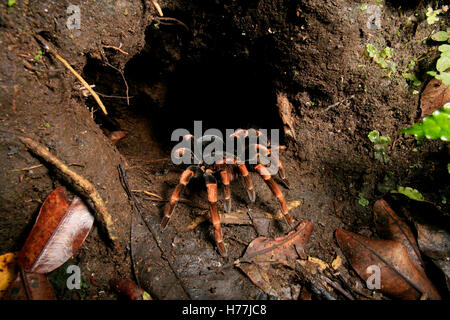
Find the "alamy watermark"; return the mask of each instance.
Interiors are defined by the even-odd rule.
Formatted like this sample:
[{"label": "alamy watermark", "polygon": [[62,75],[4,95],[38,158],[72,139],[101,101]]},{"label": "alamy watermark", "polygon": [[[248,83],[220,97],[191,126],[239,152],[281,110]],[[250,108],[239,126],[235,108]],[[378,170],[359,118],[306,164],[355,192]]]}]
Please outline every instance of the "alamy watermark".
[{"label": "alamy watermark", "polygon": [[81,29],[81,11],[79,6],[75,5],[71,5],[69,6],[68,6],[66,11],[69,16],[66,22],[66,27],[70,30],[76,29],[77,30]]},{"label": "alamy watermark", "polygon": [[371,265],[366,268],[366,273],[371,275],[367,278],[366,283],[368,289],[373,290],[377,289],[381,289],[381,270],[379,266],[377,265]]},{"label": "alamy watermark", "polygon": [[241,129],[226,129],[224,135],[221,130],[212,128],[203,132],[202,121],[194,121],[194,134],[192,134],[186,129],[181,128],[174,130],[171,136],[171,141],[178,141],[171,153],[171,159],[174,164],[206,164],[211,165],[219,161],[223,161],[228,164],[239,163],[237,164],[246,163],[255,165],[260,163],[266,167],[272,175],[278,173],[279,153],[279,129],[270,129],[270,134],[268,129],[251,129],[247,130]]},{"label": "alamy watermark", "polygon": [[67,278],[66,283],[66,285],[69,290],[78,289],[82,288],[81,287],[81,272],[80,268],[76,265],[69,265],[66,270],[67,275],[68,274],[72,274]]}]

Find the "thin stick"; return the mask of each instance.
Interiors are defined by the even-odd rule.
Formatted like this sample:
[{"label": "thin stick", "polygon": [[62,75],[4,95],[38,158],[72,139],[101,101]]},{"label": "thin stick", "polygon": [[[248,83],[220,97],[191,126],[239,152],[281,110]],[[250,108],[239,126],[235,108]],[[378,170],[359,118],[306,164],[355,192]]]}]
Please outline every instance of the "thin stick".
[{"label": "thin stick", "polygon": [[330,110],[330,109],[335,107],[349,100],[354,98],[354,95],[351,95],[351,96],[344,99],[327,107],[324,111],[326,112]]},{"label": "thin stick", "polygon": [[162,10],[160,6],[156,0],[152,0],[152,2],[158,13],[162,18],[163,14]]},{"label": "thin stick", "polygon": [[108,45],[104,45],[103,48],[109,48],[114,49],[126,55],[128,55],[128,53],[120,48],[121,47],[117,47]]},{"label": "thin stick", "polygon": [[147,195],[155,197],[161,200],[163,200],[163,198],[157,194],[144,190],[131,190],[131,192],[138,193],[143,193]]},{"label": "thin stick", "polygon": [[27,171],[35,169],[41,167],[43,167],[43,164],[40,164],[32,166],[31,167],[19,169],[22,171]]},{"label": "thin stick", "polygon": [[51,153],[49,151],[45,146],[30,138],[22,136],[18,136],[21,142],[33,153],[41,158],[46,162],[54,166],[72,186],[76,188],[84,198],[88,200],[87,202],[96,214],[97,219],[106,232],[109,239],[116,250],[120,249],[118,238],[115,231],[113,229],[113,221],[111,216],[107,210],[104,202],[94,185],[86,179],[73,171],[65,164]]},{"label": "thin stick", "polygon": [[108,114],[106,108],[102,102],[100,98],[90,86],[71,66],[68,62],[57,53],[55,49],[51,48],[48,44],[41,36],[37,35],[36,38],[44,44],[46,50],[54,55],[58,60],[62,62],[65,67],[75,75],[75,76],[91,94],[94,98],[106,116]]}]

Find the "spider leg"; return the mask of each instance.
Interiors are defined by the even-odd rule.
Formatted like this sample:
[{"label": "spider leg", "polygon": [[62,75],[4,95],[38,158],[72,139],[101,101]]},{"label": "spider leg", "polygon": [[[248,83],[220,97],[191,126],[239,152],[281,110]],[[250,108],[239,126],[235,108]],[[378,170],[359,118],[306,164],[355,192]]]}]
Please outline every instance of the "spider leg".
[{"label": "spider leg", "polygon": [[231,210],[231,198],[230,179],[230,174],[227,169],[226,167],[222,169],[220,169],[220,174],[221,180],[223,184],[224,190],[224,206],[225,212],[229,213]]},{"label": "spider leg", "polygon": [[217,182],[215,178],[212,173],[212,171],[208,169],[204,175],[210,207],[211,218],[214,228],[214,235],[217,246],[219,251],[222,256],[226,256],[227,252],[223,241],[221,229],[220,218],[218,211],[217,204]]},{"label": "spider leg", "polygon": [[[276,159],[276,163],[278,170],[278,174],[281,179],[287,188],[290,189],[290,185],[289,182],[286,177],[286,173],[283,165],[278,156]],[[256,155],[260,155],[262,151],[265,157],[267,157],[272,154],[271,153],[274,148],[277,148],[278,150],[282,149],[279,146],[268,148],[260,144],[256,144],[253,146],[255,151],[256,153],[257,151]]]},{"label": "spider leg", "polygon": [[171,215],[175,208],[179,200],[181,194],[184,189],[191,179],[193,177],[203,173],[201,169],[197,166],[191,165],[182,173],[178,184],[172,194],[170,199],[169,204],[164,217],[161,223],[161,228],[163,229],[166,227]]},{"label": "spider leg", "polygon": [[270,189],[277,199],[280,205],[281,209],[282,212],[285,218],[288,225],[292,227],[293,223],[291,218],[288,212],[286,202],[282,193],[280,189],[274,180],[273,180],[271,175],[267,168],[261,164],[257,164],[254,168],[264,180]]},{"label": "spider leg", "polygon": [[247,191],[248,196],[251,202],[254,203],[256,199],[256,196],[252,181],[249,174],[248,170],[245,164],[237,164],[237,166],[240,172],[242,179]]}]

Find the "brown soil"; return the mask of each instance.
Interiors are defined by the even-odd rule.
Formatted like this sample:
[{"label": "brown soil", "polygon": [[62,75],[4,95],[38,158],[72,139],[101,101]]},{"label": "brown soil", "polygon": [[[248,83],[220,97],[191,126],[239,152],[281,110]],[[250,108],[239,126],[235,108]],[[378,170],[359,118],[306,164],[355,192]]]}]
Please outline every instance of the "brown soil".
[{"label": "brown soil", "polygon": [[[282,155],[291,185],[290,190],[282,189],[288,201],[299,200],[302,205],[290,212],[296,220],[309,219],[315,224],[308,253],[330,263],[338,251],[333,232],[341,227],[365,236],[374,236],[372,203],[389,191],[382,188],[388,176],[393,184],[417,188],[431,201],[440,204],[446,188],[447,151],[440,142],[417,144],[414,139],[400,134],[400,130],[412,124],[419,116],[419,96],[401,75],[413,57],[423,57],[415,70],[424,82],[429,79],[424,72],[433,69],[437,54],[434,46],[423,42],[434,29],[425,22],[425,2],[404,7],[393,1],[383,1],[380,29],[368,29],[369,16],[358,1],[202,1],[197,4],[181,0],[160,1],[165,17],[177,18],[182,24],[159,20],[151,1],[84,1],[81,7],[81,30],[69,30],[66,26],[68,1],[20,1],[9,9],[4,0],[0,5],[0,39],[3,49],[0,58],[0,155],[2,162],[0,169],[0,253],[20,250],[34,222],[41,203],[56,186],[64,183],[50,166],[23,171],[19,170],[41,163],[14,136],[21,133],[44,143],[63,162],[82,164],[71,168],[95,184],[113,216],[122,247],[120,253],[111,249],[96,225],[73,261],[80,266],[84,283],[83,295],[61,290],[59,298],[114,299],[118,297],[108,284],[109,279],[117,277],[134,279],[130,250],[130,227],[132,207],[119,180],[117,165],[124,162],[131,189],[148,190],[168,199],[184,167],[170,163],[171,133],[176,128],[192,129],[194,120],[203,120],[203,128],[283,128],[276,106],[276,93],[284,91],[294,106],[295,141],[283,135],[281,142],[289,147]],[[252,226],[225,225],[222,230],[230,254],[226,260],[218,255],[208,221],[191,230],[186,227],[198,216],[208,214],[205,190],[192,188],[184,196],[197,206],[179,205],[166,230],[158,235],[165,250],[177,257],[183,256],[187,265],[196,266],[196,253],[211,263],[227,264],[241,257],[246,247],[257,235]],[[41,48],[34,35],[42,35],[101,94],[109,114],[104,116],[92,97],[84,97],[78,80],[48,53],[36,61],[30,61]],[[265,185],[253,174],[258,201],[249,205],[239,184],[232,185],[234,208],[276,212],[277,203]],[[201,288],[191,298],[255,298],[261,293],[238,270],[225,274],[244,283],[246,295],[237,297],[219,289]],[[389,75],[367,57],[366,46],[369,42],[380,48],[391,46],[398,72]],[[374,129],[393,140],[388,150],[390,162],[383,164],[374,159],[373,147],[367,136]],[[158,232],[165,205],[136,194],[144,206],[146,219]],[[267,236],[279,236],[288,230],[284,222],[273,221]],[[115,145],[107,138],[115,130],[127,131],[127,136]],[[360,194],[370,201],[368,207],[358,204]],[[122,51],[104,46],[120,47]]]}]

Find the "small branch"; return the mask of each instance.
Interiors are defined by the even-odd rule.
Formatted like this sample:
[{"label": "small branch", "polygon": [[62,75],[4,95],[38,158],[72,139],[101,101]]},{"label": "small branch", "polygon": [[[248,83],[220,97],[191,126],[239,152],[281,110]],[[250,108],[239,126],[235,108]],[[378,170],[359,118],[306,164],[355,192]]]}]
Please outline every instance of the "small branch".
[{"label": "small branch", "polygon": [[155,197],[161,200],[163,200],[163,198],[157,194],[144,190],[131,190],[131,192],[138,193],[143,193],[147,195]]},{"label": "small branch", "polygon": [[112,46],[108,45],[104,45],[103,48],[108,48],[116,50],[126,55],[128,55],[128,52],[127,52],[123,50],[119,47]]},{"label": "small branch", "polygon": [[100,98],[90,86],[81,76],[81,75],[76,72],[67,61],[58,54],[55,49],[51,48],[49,44],[40,36],[36,34],[36,38],[44,45],[46,50],[54,55],[67,69],[75,75],[75,76],[91,94],[94,98],[106,116],[108,114],[105,107]]},{"label": "small branch", "polygon": [[162,18],[163,14],[162,10],[160,6],[156,0],[152,0],[152,2],[159,15],[160,15]]},{"label": "small branch", "polygon": [[38,156],[48,163],[54,166],[72,186],[81,193],[87,201],[96,214],[96,217],[106,232],[109,239],[112,243],[115,249],[119,250],[120,247],[118,242],[118,238],[115,231],[113,229],[113,221],[111,216],[107,210],[104,202],[94,185],[86,179],[73,171],[65,164],[51,153],[49,151],[45,146],[30,138],[22,136],[18,136],[19,140],[34,154]]},{"label": "small branch", "polygon": [[330,109],[335,107],[345,102],[354,98],[354,95],[351,95],[351,96],[342,100],[327,107],[324,111],[326,112],[330,110]]}]

